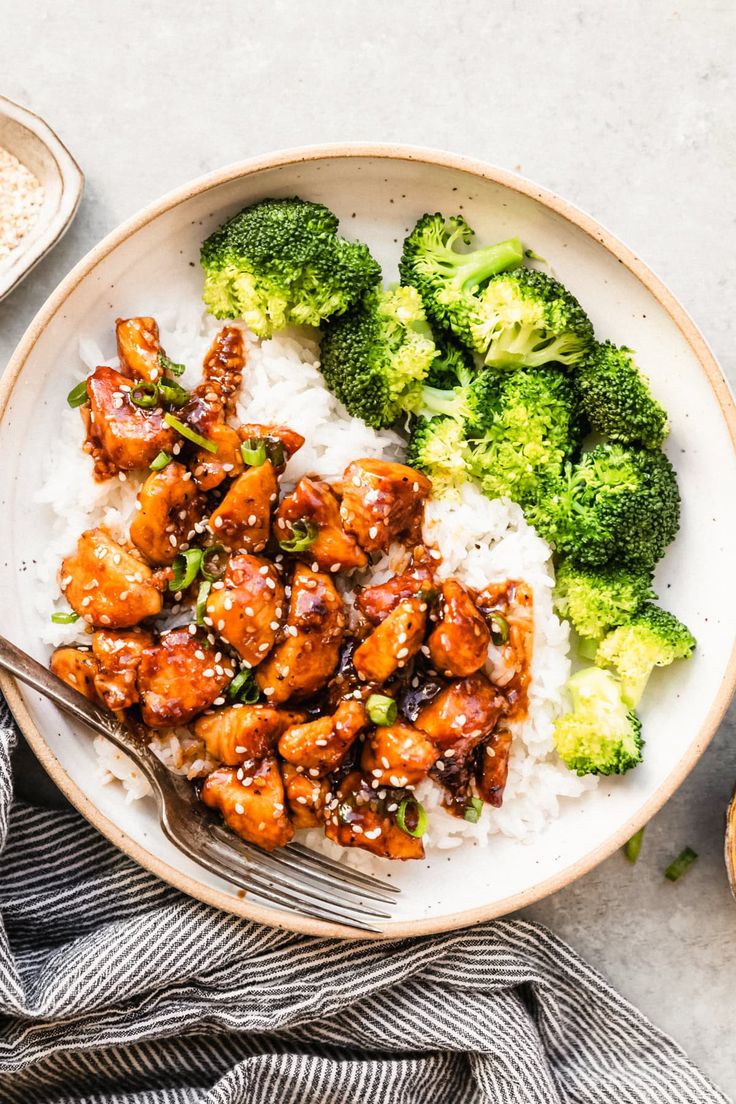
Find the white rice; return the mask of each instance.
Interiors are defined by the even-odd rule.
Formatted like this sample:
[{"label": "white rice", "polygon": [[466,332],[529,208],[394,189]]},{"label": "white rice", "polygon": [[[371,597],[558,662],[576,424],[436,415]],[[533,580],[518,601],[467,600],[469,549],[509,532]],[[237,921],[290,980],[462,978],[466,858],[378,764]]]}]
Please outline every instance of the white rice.
[{"label": "white rice", "polygon": [[[553,752],[552,727],[562,705],[562,689],[570,672],[568,630],[553,614],[551,598],[553,579],[549,547],[525,521],[521,509],[507,500],[488,501],[474,486],[466,485],[459,498],[429,502],[423,537],[442,552],[439,576],[452,575],[474,588],[512,577],[525,580],[533,589],[535,632],[528,719],[516,724],[503,806],[496,811],[487,806],[475,825],[450,815],[441,808],[443,790],[428,780],[418,793],[429,815],[428,848],[447,851],[470,839],[484,846],[495,832],[528,841],[559,813],[559,799],[576,797],[597,784],[593,778],[580,779],[565,768]],[[283,481],[288,487],[306,473],[337,479],[351,460],[369,455],[401,460],[404,446],[398,433],[374,430],[350,415],[326,388],[319,370],[317,334],[309,330],[290,330],[259,344],[248,333],[249,355],[237,411],[239,421],[285,424],[305,435],[305,446],[290,460]],[[82,530],[102,523],[119,539],[126,539],[142,476],[132,475],[98,484],[92,478],[92,460],[81,451],[82,431],[78,412],[64,408],[56,449],[49,450],[36,502],[49,510],[51,539],[37,566],[37,585],[34,597],[40,638],[49,646],[85,640],[84,623],[66,626],[50,622],[50,612],[67,608],[59,592],[57,576],[61,559],[72,551]],[[220,324],[193,308],[159,316],[163,344],[171,358],[189,365],[182,384],[192,387],[200,380],[202,359]],[[176,772],[193,778],[212,768],[201,743],[185,730],[156,734],[151,747]],[[133,763],[100,736],[95,741],[101,783],[121,781],[129,801],[144,797],[150,790]],[[80,341],[80,360],[88,371],[101,364],[117,365],[112,334],[109,348],[101,349],[87,337]],[[309,844],[359,865],[371,865],[370,855],[337,847],[318,830],[310,830],[304,837]],[[374,582],[391,573],[390,556],[372,570]],[[79,368],[69,367],[68,388],[79,380]]]}]

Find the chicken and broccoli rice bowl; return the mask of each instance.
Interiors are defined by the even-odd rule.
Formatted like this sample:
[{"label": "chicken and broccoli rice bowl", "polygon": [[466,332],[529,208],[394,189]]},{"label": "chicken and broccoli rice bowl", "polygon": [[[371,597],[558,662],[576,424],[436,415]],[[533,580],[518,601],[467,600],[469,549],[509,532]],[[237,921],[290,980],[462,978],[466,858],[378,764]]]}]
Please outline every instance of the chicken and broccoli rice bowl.
[{"label": "chicken and broccoli rice bowl", "polygon": [[[679,528],[679,497],[675,472],[663,451],[668,419],[630,350],[598,339],[581,304],[518,239],[476,247],[461,216],[424,215],[405,240],[397,283],[386,287],[368,247],[341,237],[336,217],[320,204],[295,198],[262,200],[235,215],[203,242],[204,304],[184,303],[157,315],[112,319],[102,346],[80,334],[81,366],[70,366],[70,389],[58,446],[37,498],[54,513],[53,540],[39,568],[35,599],[54,673],[117,716],[172,769],[190,779],[202,803],[243,839],[271,850],[295,837],[335,854],[407,860],[503,834],[527,839],[604,775],[623,774],[642,762],[645,734],[636,711],[652,669],[690,656],[696,640],[676,616],[657,605],[652,572]],[[147,783],[122,753],[98,736],[101,782],[122,784],[130,801],[147,797]]]}]

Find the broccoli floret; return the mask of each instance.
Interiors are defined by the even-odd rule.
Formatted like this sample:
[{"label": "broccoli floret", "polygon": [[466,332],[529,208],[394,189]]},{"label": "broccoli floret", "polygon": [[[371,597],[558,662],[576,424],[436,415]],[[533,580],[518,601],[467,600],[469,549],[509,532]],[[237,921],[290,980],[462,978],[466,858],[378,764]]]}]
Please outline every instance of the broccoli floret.
[{"label": "broccoli floret", "polygon": [[453,333],[462,344],[483,354],[487,346],[477,335],[482,329],[485,318],[480,306],[479,291],[491,276],[522,263],[524,255],[521,243],[516,237],[488,247],[462,252],[455,247],[461,244],[468,245],[475,233],[461,215],[446,219],[441,213],[423,215],[405,241],[399,269],[402,283],[416,287],[420,293],[429,317],[434,324]]},{"label": "broccoli floret", "polygon": [[432,480],[434,496],[441,496],[460,487],[467,479],[467,465],[468,451],[461,423],[452,418],[438,417],[430,419],[419,417],[414,421],[408,445],[406,463],[424,473]]},{"label": "broccoli floret", "polygon": [[540,369],[500,374],[492,370],[469,371],[463,366],[458,372],[458,384],[449,391],[425,386],[422,390],[422,412],[425,416],[436,415],[452,418],[462,423],[466,447],[465,467],[480,483],[485,494],[492,498],[506,496],[524,505],[536,497],[546,476],[559,476],[565,461],[578,448],[585,429],[578,415],[574,387],[566,375],[554,369]]},{"label": "broccoli floret", "polygon": [[666,666],[678,659],[686,659],[691,656],[696,645],[695,638],[688,628],[672,614],[648,602],[631,620],[612,631],[599,645],[596,655],[596,664],[613,667],[621,680],[623,700],[633,709],[638,705],[654,666]]},{"label": "broccoli floret", "polygon": [[528,511],[528,519],[558,552],[585,566],[599,566],[612,563],[643,571],[653,569],[678,530],[680,498],[674,469],[663,453],[615,444],[601,444],[585,454],[577,464],[566,463],[562,476],[547,480],[538,500]]},{"label": "broccoli floret", "polygon": [[476,347],[485,354],[485,364],[499,368],[538,367],[554,362],[572,366],[582,363],[589,354],[593,341],[592,324],[575,297],[555,279],[542,272],[526,268],[518,268],[513,271],[492,277],[480,296],[480,314],[483,322],[476,331]]},{"label": "broccoli floret", "polygon": [[506,496],[524,505],[536,500],[546,480],[559,475],[565,462],[579,447],[585,428],[579,417],[574,389],[568,377],[554,369],[534,369],[501,374],[488,370],[478,374],[470,391],[471,414],[467,428],[471,456],[470,471],[478,479],[485,494],[491,498]]},{"label": "broccoli floret", "polygon": [[612,628],[622,624],[630,619],[646,601],[655,597],[651,584],[651,571],[632,571],[616,566],[600,568],[581,568],[564,559],[557,567],[554,595],[554,603],[557,614],[571,623],[580,636],[599,639]]},{"label": "broccoli floret", "polygon": [[621,686],[613,674],[597,667],[583,669],[571,677],[566,688],[572,700],[572,710],[559,718],[555,723],[554,736],[556,750],[565,764],[579,775],[594,774],[608,775],[624,773],[637,765],[642,757],[641,723],[635,712],[627,707],[621,696]]},{"label": "broccoli floret", "polygon": [[321,369],[328,385],[350,412],[372,426],[381,427],[391,425],[401,412],[416,410],[420,404],[422,384],[437,353],[418,292],[414,288],[398,287],[391,290],[370,292],[361,303],[324,326],[321,347]]},{"label": "broccoli floret", "polygon": [[433,361],[426,379],[427,385],[443,390],[450,390],[456,387],[464,381],[469,381],[475,369],[475,364],[472,353],[466,348],[444,333],[435,333],[434,338],[438,353],[437,357]]},{"label": "broccoli floret", "polygon": [[380,267],[364,244],[348,242],[337,235],[338,219],[323,205],[296,198],[265,199],[246,208],[225,223],[204,241],[201,251],[201,262],[205,273],[204,302],[216,318],[240,317],[257,336],[265,338],[289,324],[318,326],[323,319],[342,313],[380,280]]},{"label": "broccoli floret", "polygon": [[581,403],[593,428],[615,441],[638,444],[651,448],[659,448],[668,432],[667,413],[653,396],[648,383],[637,367],[630,349],[606,342],[595,345],[591,357],[579,367],[575,377]]}]

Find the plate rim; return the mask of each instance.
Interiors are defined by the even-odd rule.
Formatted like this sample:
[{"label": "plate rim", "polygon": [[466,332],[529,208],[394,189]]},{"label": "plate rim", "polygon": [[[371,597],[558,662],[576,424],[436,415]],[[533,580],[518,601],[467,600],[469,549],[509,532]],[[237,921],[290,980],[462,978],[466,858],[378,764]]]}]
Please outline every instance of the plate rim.
[{"label": "plate rim", "polygon": [[[187,182],[144,207],[116,227],[80,259],[43,304],[24,333],[0,381],[0,422],[4,417],[14,386],[40,334],[61,308],[74,289],[121,243],[156,218],[194,197],[224,183],[272,169],[318,160],[366,158],[414,162],[455,170],[490,181],[535,200],[585,232],[623,264],[653,296],[676,325],[702,368],[718,403],[736,454],[736,405],[729,386],[706,340],[682,305],[653,271],[628,247],[590,215],[552,191],[524,177],[481,160],[437,149],[403,144],[342,142],[289,148],[234,162]],[[703,722],[684,755],[636,814],[601,844],[559,873],[489,905],[433,918],[396,922],[375,935],[293,913],[288,913],[206,886],[150,852],[101,812],[70,777],[45,740],[26,707],[15,678],[0,672],[0,687],[21,730],[40,763],[74,807],[115,846],[146,869],[188,895],[225,912],[274,927],[312,936],[393,940],[454,930],[509,914],[566,887],[610,856],[657,812],[685,780],[712,739],[736,689],[736,634],[721,683]]]}]

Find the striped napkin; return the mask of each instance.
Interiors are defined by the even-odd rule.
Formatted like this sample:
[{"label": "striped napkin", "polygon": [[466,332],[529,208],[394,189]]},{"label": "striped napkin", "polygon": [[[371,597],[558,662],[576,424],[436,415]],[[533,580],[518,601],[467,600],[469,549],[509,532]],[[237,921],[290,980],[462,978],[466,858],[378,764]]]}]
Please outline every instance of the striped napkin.
[{"label": "striped napkin", "polygon": [[133,864],[77,815],[13,802],[9,752],[16,737],[7,708],[0,706],[0,1098],[3,1104],[414,1104],[728,1104],[727,1098],[700,1073],[674,1042],[651,1025],[572,950],[543,927],[521,920],[504,920],[453,933],[404,942],[338,942],[300,937],[237,919],[188,898]]}]

